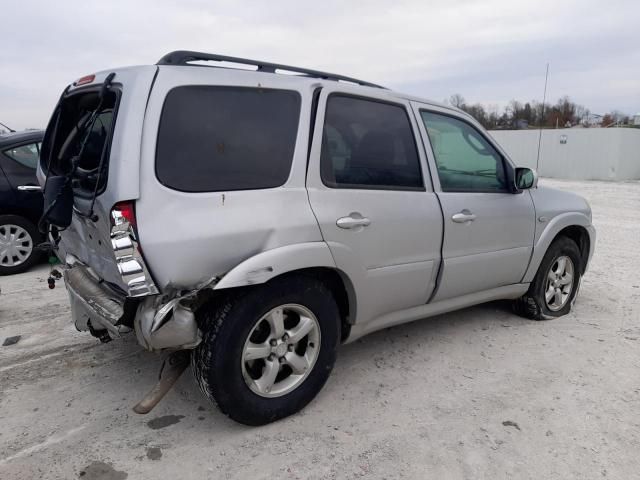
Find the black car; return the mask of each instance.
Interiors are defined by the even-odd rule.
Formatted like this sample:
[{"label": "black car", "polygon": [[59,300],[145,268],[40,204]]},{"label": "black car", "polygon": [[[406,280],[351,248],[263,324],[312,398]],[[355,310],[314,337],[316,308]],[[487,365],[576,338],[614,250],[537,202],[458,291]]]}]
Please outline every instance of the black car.
[{"label": "black car", "polygon": [[39,158],[41,143],[44,135],[44,131],[26,131],[0,134],[0,276],[24,271],[41,257],[36,247],[41,241],[41,236],[38,231],[37,225],[42,213],[43,197],[36,178],[36,168]]}]

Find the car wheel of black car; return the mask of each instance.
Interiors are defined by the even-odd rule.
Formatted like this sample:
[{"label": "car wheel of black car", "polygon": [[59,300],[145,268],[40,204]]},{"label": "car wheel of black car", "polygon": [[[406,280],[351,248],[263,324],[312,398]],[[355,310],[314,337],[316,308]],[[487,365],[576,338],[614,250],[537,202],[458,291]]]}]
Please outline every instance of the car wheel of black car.
[{"label": "car wheel of black car", "polygon": [[8,275],[23,272],[32,266],[39,259],[39,254],[36,248],[40,240],[40,236],[36,227],[32,222],[23,217],[15,215],[0,215],[0,275]]},{"label": "car wheel of black car", "polygon": [[340,322],[339,311],[331,293],[323,283],[312,277],[301,275],[286,277],[233,294],[225,300],[201,309],[199,323],[204,332],[203,341],[192,354],[192,366],[195,377],[204,394],[232,419],[248,425],[262,425],[295,413],[311,401],[324,385],[335,363],[337,346],[340,338]]},{"label": "car wheel of black car", "polygon": [[519,315],[536,320],[546,320],[565,315],[570,312],[579,289],[582,272],[582,260],[580,250],[574,241],[569,238],[563,236],[556,239],[549,247],[541,263],[537,273],[526,294],[520,298],[514,301],[514,309]]}]

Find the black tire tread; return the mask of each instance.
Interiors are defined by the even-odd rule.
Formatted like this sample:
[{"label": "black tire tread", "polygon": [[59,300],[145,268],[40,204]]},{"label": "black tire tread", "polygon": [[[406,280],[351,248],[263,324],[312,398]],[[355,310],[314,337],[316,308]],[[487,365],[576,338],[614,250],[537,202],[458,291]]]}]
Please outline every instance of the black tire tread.
[{"label": "black tire tread", "polygon": [[541,262],[538,270],[527,292],[522,296],[512,302],[512,306],[515,313],[525,318],[538,321],[553,319],[566,314],[570,312],[576,297],[580,282],[582,272],[580,270],[582,262],[577,262],[575,266],[575,274],[576,278],[573,293],[568,305],[558,312],[549,312],[548,314],[541,298],[540,288],[544,283],[547,270],[550,266],[551,257],[555,257],[557,251],[563,251],[572,250],[580,259],[580,251],[577,245],[571,238],[564,236],[560,236],[551,243]]},{"label": "black tire tread", "polygon": [[[249,425],[262,425],[277,420],[293,413],[303,407],[315,396],[316,392],[309,396],[305,390],[303,398],[297,398],[296,401],[268,414],[258,413],[243,405],[233,387],[220,381],[221,375],[212,381],[216,371],[224,371],[222,365],[216,364],[217,360],[224,364],[225,359],[220,357],[215,350],[220,335],[227,322],[243,321],[238,316],[237,307],[242,308],[243,302],[254,302],[263,295],[267,295],[271,292],[287,291],[287,286],[307,290],[312,289],[333,306],[329,309],[335,313],[335,323],[329,331],[334,332],[335,338],[327,337],[332,343],[333,351],[327,353],[326,359],[320,352],[321,357],[325,358],[324,371],[316,371],[317,379],[312,381],[321,388],[332,369],[335,359],[335,353],[340,337],[340,326],[339,311],[331,292],[319,279],[306,275],[297,275],[286,278],[273,280],[274,284],[269,283],[248,288],[230,291],[229,295],[205,305],[198,311],[198,322],[203,334],[202,343],[192,352],[191,361],[193,374],[197,384],[209,401],[218,406],[222,413],[236,421]],[[296,391],[303,387],[311,380],[310,376]],[[318,363],[314,369],[322,366]],[[225,335],[230,334],[227,329]]]}]

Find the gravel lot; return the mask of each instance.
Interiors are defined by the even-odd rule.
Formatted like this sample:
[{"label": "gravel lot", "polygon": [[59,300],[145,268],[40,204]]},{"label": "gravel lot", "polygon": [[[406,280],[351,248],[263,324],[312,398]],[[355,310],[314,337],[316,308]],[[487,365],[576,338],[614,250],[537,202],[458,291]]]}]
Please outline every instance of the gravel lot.
[{"label": "gravel lot", "polygon": [[542,180],[544,184],[578,192],[590,200],[599,237],[595,255],[572,314],[549,322],[531,322],[511,314],[508,303],[496,302],[379,332],[340,349],[337,365],[325,389],[302,413],[265,427],[250,428],[232,422],[207,403],[187,373],[149,416],[136,415],[131,408],[157,379],[159,356],[140,350],[133,337],[103,345],[90,336],[73,330],[63,286],[48,291],[46,265],[22,275],[0,278],[0,346],[6,337],[22,335],[18,344],[0,347],[0,476],[3,480],[41,478],[125,479],[168,478],[192,479],[325,478],[527,478],[544,479],[593,478],[640,479],[640,182],[619,183]]}]

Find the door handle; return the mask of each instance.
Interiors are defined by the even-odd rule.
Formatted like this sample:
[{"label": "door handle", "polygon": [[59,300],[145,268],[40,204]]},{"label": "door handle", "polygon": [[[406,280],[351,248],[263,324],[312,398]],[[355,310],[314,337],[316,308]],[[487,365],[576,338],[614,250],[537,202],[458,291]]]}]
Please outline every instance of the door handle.
[{"label": "door handle", "polygon": [[347,216],[337,219],[336,224],[339,228],[348,229],[352,229],[360,227],[368,227],[371,223],[370,219],[362,216],[362,215],[356,212],[354,212]]},{"label": "door handle", "polygon": [[476,219],[476,215],[471,213],[469,210],[465,209],[460,212],[455,214],[451,217],[454,222],[459,223],[465,223],[473,221]]},{"label": "door handle", "polygon": [[18,192],[19,191],[38,191],[38,192],[42,191],[42,188],[40,186],[32,185],[21,185],[17,187]]}]

